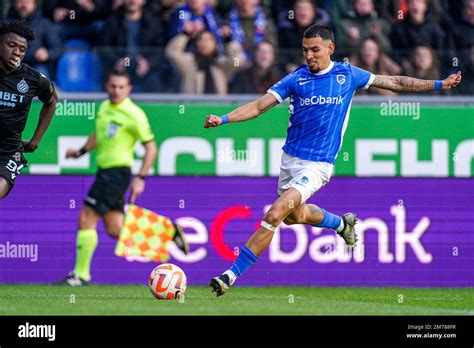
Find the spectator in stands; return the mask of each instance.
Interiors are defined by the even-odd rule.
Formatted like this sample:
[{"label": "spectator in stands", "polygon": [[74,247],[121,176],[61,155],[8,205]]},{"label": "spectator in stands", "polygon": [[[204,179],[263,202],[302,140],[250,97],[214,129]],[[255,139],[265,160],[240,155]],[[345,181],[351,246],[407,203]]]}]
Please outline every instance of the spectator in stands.
[{"label": "spectator in stands", "polygon": [[393,55],[396,61],[403,65],[403,61],[407,59],[411,54],[414,47],[421,45],[430,46],[441,54],[444,47],[443,42],[444,38],[444,34],[438,23],[433,20],[432,16],[428,16],[428,4],[427,0],[409,0],[408,15],[405,19],[394,25],[391,37],[392,45],[394,49]]},{"label": "spectator in stands", "polygon": [[455,47],[457,51],[464,51],[466,54],[474,45],[474,0],[464,0],[465,5],[463,11],[463,16],[461,22],[456,25],[454,29],[454,39]]},{"label": "spectator in stands", "polygon": [[187,0],[185,5],[178,7],[170,19],[170,23],[168,39],[170,39],[179,33],[184,33],[195,39],[202,31],[208,31],[213,34],[218,46],[219,53],[223,54],[223,47],[222,38],[219,32],[219,28],[222,23],[222,19],[218,16],[209,3],[205,0]]},{"label": "spectator in stands", "polygon": [[195,45],[196,49],[195,53],[185,50],[191,37],[183,33],[177,35],[170,40],[165,50],[166,55],[181,76],[181,92],[195,94],[227,94],[228,90],[228,82],[231,77],[239,68],[244,68],[246,61],[242,49],[239,43],[235,42],[231,42],[227,44],[225,55],[219,55],[217,51],[217,43],[214,35],[209,31],[204,31],[197,34]]},{"label": "spectator in stands", "polygon": [[162,29],[154,16],[149,12],[144,11],[146,0],[125,0],[123,5],[106,20],[101,38],[102,38],[101,45],[106,46],[100,49],[103,60],[104,70],[107,72],[115,68],[116,70],[123,71],[127,70],[132,79],[132,83],[136,91],[157,92],[162,88],[160,78],[160,59],[159,48],[163,46],[163,40]]},{"label": "spectator in stands", "polygon": [[420,45],[415,48],[409,60],[404,64],[405,75],[418,78],[422,79],[437,80],[441,79],[440,78],[439,62],[435,52],[432,48],[428,46],[424,46]]},{"label": "spectator in stands", "polygon": [[278,41],[275,26],[271,18],[267,17],[263,9],[259,4],[259,0],[235,0],[235,5],[229,13],[227,24],[221,30],[222,36],[228,40],[236,41],[241,44],[248,59],[251,57],[254,47],[261,41],[266,40],[272,43],[273,47],[278,47]]},{"label": "spectator in stands", "polygon": [[463,87],[455,93],[462,94],[474,94],[474,0],[465,0],[463,3],[462,20],[455,25],[452,35],[453,45],[454,43],[455,54],[452,58],[451,65],[454,65],[452,71],[462,70],[463,76]]},{"label": "spectator in stands", "polygon": [[330,6],[330,8],[328,8],[330,16],[332,20],[332,24],[333,26],[337,26],[337,25],[342,19],[347,17],[348,12],[352,9],[354,4],[354,0],[333,0]]},{"label": "spectator in stands", "polygon": [[216,12],[220,17],[221,18],[225,18],[225,16],[229,13],[232,8],[233,3],[232,5],[233,0],[208,0],[208,1],[215,10]]},{"label": "spectator in stands", "polygon": [[351,55],[355,54],[362,41],[367,37],[371,35],[376,37],[384,52],[389,54],[391,51],[391,44],[389,40],[390,30],[390,26],[387,21],[382,18],[380,18],[374,8],[372,0],[355,0],[354,3],[353,9],[347,13],[346,18],[342,19],[338,25],[338,49],[347,55]]},{"label": "spectator in stands", "polygon": [[29,43],[27,52],[23,61],[52,79],[54,78],[54,73],[57,60],[61,53],[62,48],[62,44],[59,36],[53,28],[53,24],[46,18],[42,16],[38,8],[36,0],[15,0],[14,4],[9,11],[8,18],[13,19],[24,20],[28,26],[32,28],[35,33],[35,40]]},{"label": "spectator in stands", "polygon": [[230,86],[230,93],[253,94],[264,94],[269,88],[283,77],[283,73],[278,67],[276,63],[275,51],[273,46],[269,41],[263,40],[256,47],[254,51],[252,65],[244,70],[237,73]]},{"label": "spectator in stands", "polygon": [[[388,21],[392,24],[394,24],[404,19],[408,14],[408,0],[378,0],[373,3],[379,15],[380,16]],[[449,0],[429,0],[428,4],[430,11],[430,15],[432,15],[434,20],[438,23],[442,21],[445,15],[447,15],[447,5],[449,5]]]},{"label": "spectator in stands", "polygon": [[[171,25],[171,20],[172,20],[177,8],[185,5],[185,0],[148,0],[146,5],[151,12],[155,15],[160,22],[161,26],[164,30],[164,41],[166,45],[169,39],[169,29]],[[122,0],[114,0],[117,1],[124,1]]]},{"label": "spectator in stands", "polygon": [[317,8],[312,0],[296,0],[292,11],[287,10],[280,13],[278,22],[279,32],[279,43],[282,53],[283,59],[285,63],[285,70],[289,73],[295,69],[299,65],[304,63],[304,59],[301,53],[301,42],[294,38],[302,38],[304,32],[309,26],[314,24],[325,25],[329,25],[330,19],[328,12],[322,9]]},{"label": "spectator in stands", "polygon": [[[353,65],[369,71],[378,75],[400,75],[402,71],[401,67],[387,55],[383,52],[380,45],[375,37],[369,36],[363,40],[360,48],[357,54],[350,58],[350,63]],[[360,91],[360,94],[392,95],[396,93],[386,90],[373,87],[364,91]]]},{"label": "spectator in stands", "polygon": [[63,41],[68,39],[79,38],[86,40],[91,43],[95,44],[102,28],[103,22],[109,13],[111,6],[111,0],[48,0],[42,2],[43,14],[52,20],[56,25],[56,30]]}]

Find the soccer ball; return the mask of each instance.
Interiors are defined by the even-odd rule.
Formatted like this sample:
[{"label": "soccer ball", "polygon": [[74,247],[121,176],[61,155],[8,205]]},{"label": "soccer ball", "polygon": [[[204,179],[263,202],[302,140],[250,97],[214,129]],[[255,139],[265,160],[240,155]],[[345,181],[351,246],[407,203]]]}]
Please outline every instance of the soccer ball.
[{"label": "soccer ball", "polygon": [[160,300],[164,299],[169,300],[183,297],[187,284],[186,276],[182,269],[173,264],[167,263],[166,264],[162,264],[154,268],[149,276],[148,283],[150,290],[154,297]]}]

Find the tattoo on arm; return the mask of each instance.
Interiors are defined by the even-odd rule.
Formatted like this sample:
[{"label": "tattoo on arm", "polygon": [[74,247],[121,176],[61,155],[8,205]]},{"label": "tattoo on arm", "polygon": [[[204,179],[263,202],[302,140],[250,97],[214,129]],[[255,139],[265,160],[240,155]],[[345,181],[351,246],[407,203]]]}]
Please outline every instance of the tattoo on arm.
[{"label": "tattoo on arm", "polygon": [[371,86],[389,90],[396,92],[413,92],[434,91],[434,80],[426,80],[408,77],[406,76],[396,76],[380,75],[376,75],[373,82]]}]

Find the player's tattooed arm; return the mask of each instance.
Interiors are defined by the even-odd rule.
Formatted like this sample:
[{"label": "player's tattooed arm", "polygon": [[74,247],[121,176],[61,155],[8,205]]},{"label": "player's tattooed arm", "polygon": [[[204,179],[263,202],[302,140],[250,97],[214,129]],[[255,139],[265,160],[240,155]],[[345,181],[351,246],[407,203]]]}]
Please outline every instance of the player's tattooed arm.
[{"label": "player's tattooed arm", "polygon": [[[420,92],[431,91],[435,90],[435,80],[426,80],[403,76],[375,75],[374,80],[371,86],[380,88],[390,90],[394,92]],[[461,72],[457,72],[459,73],[450,75],[445,79],[441,81],[442,89],[448,89],[456,87],[460,83],[461,79]]]},{"label": "player's tattooed arm", "polygon": [[[249,103],[243,105],[232,111],[228,113],[228,122],[240,122],[248,120],[255,118],[259,116],[271,108],[279,103],[276,97],[270,93],[266,93],[266,94],[256,100]],[[222,118],[218,116],[212,115],[207,115],[204,126],[206,128],[219,126],[222,122]]]}]

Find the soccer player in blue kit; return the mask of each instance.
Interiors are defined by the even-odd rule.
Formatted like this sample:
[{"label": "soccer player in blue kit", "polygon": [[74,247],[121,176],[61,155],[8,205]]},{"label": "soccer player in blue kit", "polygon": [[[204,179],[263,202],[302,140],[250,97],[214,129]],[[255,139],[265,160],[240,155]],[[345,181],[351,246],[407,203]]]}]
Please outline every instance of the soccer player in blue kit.
[{"label": "soccer player in blue kit", "polygon": [[461,80],[460,72],[451,75],[443,80],[425,80],[402,76],[376,75],[347,63],[333,62],[330,57],[335,51],[334,36],[330,28],[324,26],[314,25],[305,30],[302,43],[303,54],[307,64],[302,65],[271,87],[261,98],[239,107],[224,116],[207,115],[204,127],[216,127],[227,123],[246,121],[257,117],[289,97],[290,122],[282,156],[278,188],[279,197],[263,217],[261,225],[249,239],[241,250],[237,259],[227,271],[211,280],[210,287],[219,296],[223,295],[246,270],[256,262],[258,258],[270,244],[276,228],[283,222],[287,224],[307,224],[319,227],[333,229],[343,238],[349,248],[355,247],[357,239],[354,227],[357,221],[356,215],[352,213],[337,216],[315,205],[304,203],[329,181],[333,171],[333,167],[342,143],[343,136],[348,123],[352,98],[356,90],[360,88],[366,89],[372,86],[397,92],[423,92],[451,88],[457,86]]}]

